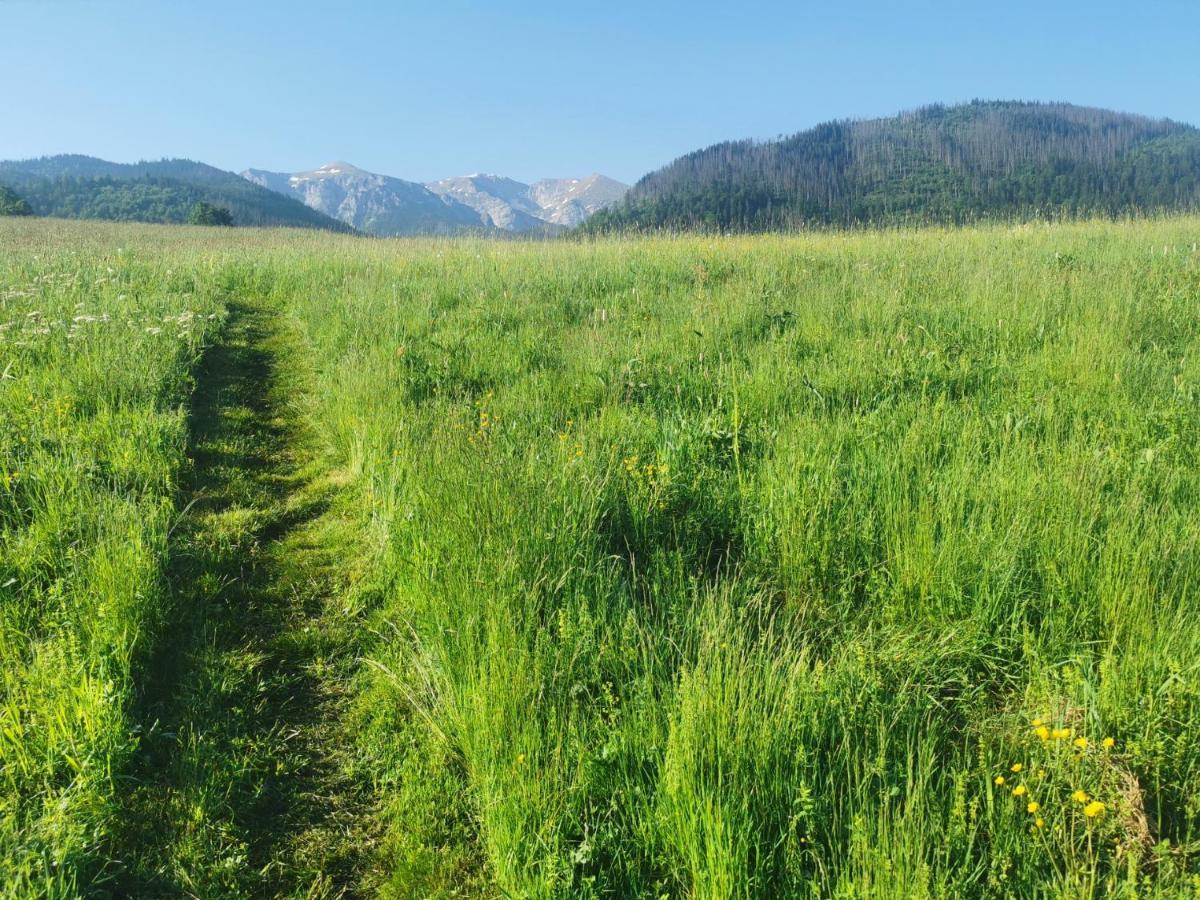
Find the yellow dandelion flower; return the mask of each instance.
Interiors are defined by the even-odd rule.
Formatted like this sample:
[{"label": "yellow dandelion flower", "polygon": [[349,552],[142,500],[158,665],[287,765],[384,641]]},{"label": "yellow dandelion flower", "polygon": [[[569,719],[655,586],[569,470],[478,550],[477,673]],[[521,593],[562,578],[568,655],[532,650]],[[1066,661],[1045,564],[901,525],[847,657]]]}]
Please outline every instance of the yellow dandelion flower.
[{"label": "yellow dandelion flower", "polygon": [[1051,733],[1052,738],[1056,740],[1063,740],[1069,738],[1071,735],[1071,728],[1059,728],[1053,730]]},{"label": "yellow dandelion flower", "polygon": [[1035,821],[1034,824],[1036,828],[1041,829],[1044,827],[1044,820],[1042,817],[1038,817]]},{"label": "yellow dandelion flower", "polygon": [[1032,726],[1036,729],[1041,727],[1045,724],[1041,718],[1034,718],[1032,721]]},{"label": "yellow dandelion flower", "polygon": [[1044,725],[1036,727],[1035,732],[1042,741],[1046,741],[1050,739],[1051,733],[1049,729]]},{"label": "yellow dandelion flower", "polygon": [[1076,738],[1073,742],[1074,746],[1075,746],[1081,750],[1085,750],[1088,746],[1089,743],[1086,737],[1081,736]]},{"label": "yellow dandelion flower", "polygon": [[516,763],[519,765],[524,764],[526,757],[526,753],[519,753],[516,758]]},{"label": "yellow dandelion flower", "polygon": [[1021,797],[1027,793],[1027,789],[1025,785],[1019,785],[1012,789],[1012,794],[1016,797]]},{"label": "yellow dandelion flower", "polygon": [[1027,813],[1034,814],[1038,812],[1040,808],[1040,804],[1035,801],[1030,801],[1027,805]]},{"label": "yellow dandelion flower", "polygon": [[1004,786],[1006,779],[1002,776],[996,776],[993,783],[997,786]]},{"label": "yellow dandelion flower", "polygon": [[1097,801],[1092,801],[1083,808],[1084,815],[1090,818],[1094,818],[1104,813],[1106,808],[1104,803]]},{"label": "yellow dandelion flower", "polygon": [[1023,764],[1019,763],[1014,763],[1010,768],[1011,773],[1019,773],[1024,769]]},{"label": "yellow dandelion flower", "polygon": [[1111,749],[1115,744],[1115,740],[1111,737],[1105,737],[1102,741],[1102,746],[1106,749]]},{"label": "yellow dandelion flower", "polygon": [[1086,804],[1090,798],[1088,794],[1082,790],[1076,789],[1072,795],[1072,799],[1081,804]]}]

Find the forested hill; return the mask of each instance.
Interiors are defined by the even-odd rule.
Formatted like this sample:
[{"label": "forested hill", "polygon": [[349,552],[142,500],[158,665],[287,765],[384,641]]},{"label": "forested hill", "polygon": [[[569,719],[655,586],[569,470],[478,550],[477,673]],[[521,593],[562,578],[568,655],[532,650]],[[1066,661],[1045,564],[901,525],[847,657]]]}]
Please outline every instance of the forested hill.
[{"label": "forested hill", "polygon": [[0,184],[10,187],[26,200],[35,214],[60,217],[172,223],[185,223],[193,206],[201,202],[229,209],[235,225],[309,227],[349,232],[353,229],[295,200],[249,182],[235,174],[189,160],[166,160],[123,165],[80,155],[63,155],[30,160],[0,162]]},{"label": "forested hill", "polygon": [[779,140],[726,142],[693,152],[640,179],[621,204],[594,216],[584,228],[593,232],[624,228],[758,230],[867,224],[950,223],[1042,216],[1113,215],[1200,208],[1200,130],[1174,122],[1064,104],[978,101],[960,106],[931,106],[886,119],[831,122]]}]

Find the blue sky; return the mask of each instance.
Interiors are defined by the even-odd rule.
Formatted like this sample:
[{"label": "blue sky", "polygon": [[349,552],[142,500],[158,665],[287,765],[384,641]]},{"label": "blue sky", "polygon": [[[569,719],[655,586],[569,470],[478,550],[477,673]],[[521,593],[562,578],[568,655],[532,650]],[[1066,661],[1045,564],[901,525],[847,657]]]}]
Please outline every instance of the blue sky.
[{"label": "blue sky", "polygon": [[832,118],[877,116],[928,103],[981,98],[1063,100],[1200,123],[1200,0],[953,2],[659,2],[407,2],[229,0],[0,0],[0,89],[4,98],[0,159],[74,151],[122,161],[183,155],[236,171],[249,166],[293,172],[339,158],[372,170],[420,181],[485,170],[524,179],[602,172],[629,181],[691,149],[725,139],[794,132]]}]

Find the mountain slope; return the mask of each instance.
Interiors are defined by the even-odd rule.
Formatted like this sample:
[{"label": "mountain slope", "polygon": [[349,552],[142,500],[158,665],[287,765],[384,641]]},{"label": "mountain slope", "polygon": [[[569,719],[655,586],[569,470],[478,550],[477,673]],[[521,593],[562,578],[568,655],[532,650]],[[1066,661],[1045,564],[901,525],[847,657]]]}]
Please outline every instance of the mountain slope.
[{"label": "mountain slope", "polygon": [[201,201],[230,209],[236,225],[306,227],[348,232],[352,229],[295,200],[246,181],[235,174],[189,160],[168,160],[122,164],[79,155],[67,155],[28,160],[0,162],[0,184],[8,184],[26,199],[36,214],[70,218],[91,218],[184,224],[192,207]]},{"label": "mountain slope", "polygon": [[620,206],[599,213],[587,224],[590,231],[620,228],[709,228],[749,230],[827,225],[952,222],[1037,215],[1068,216],[1195,208],[1200,205],[1200,130],[1173,122],[1065,104],[978,101],[960,106],[931,106],[883,120],[831,122],[781,140],[726,142],[693,152],[640,179]]},{"label": "mountain slope", "polygon": [[493,175],[478,174],[449,178],[427,184],[428,189],[444,197],[448,197],[475,210],[482,220],[490,226],[508,231],[523,232],[545,229],[547,223],[541,217],[541,207],[530,197],[530,186],[511,179]]},{"label": "mountain slope", "polygon": [[542,210],[542,218],[554,223],[570,227],[579,225],[599,211],[620,202],[629,190],[629,186],[602,175],[595,174],[583,179],[547,179],[536,182],[530,186],[530,193],[534,201]]},{"label": "mountain slope", "polygon": [[530,185],[499,176],[478,174],[445,179],[427,185],[432,191],[449,196],[475,209],[495,227],[511,231],[557,231],[579,225],[597,211],[618,202],[629,187],[597,173],[584,179],[545,179]]},{"label": "mountain slope", "polygon": [[483,229],[486,225],[474,209],[437,194],[420,184],[365,171],[345,162],[332,162],[312,171],[290,174],[251,169],[242,173],[243,179],[296,199],[309,207],[368,233],[384,236],[427,234],[448,234]]}]

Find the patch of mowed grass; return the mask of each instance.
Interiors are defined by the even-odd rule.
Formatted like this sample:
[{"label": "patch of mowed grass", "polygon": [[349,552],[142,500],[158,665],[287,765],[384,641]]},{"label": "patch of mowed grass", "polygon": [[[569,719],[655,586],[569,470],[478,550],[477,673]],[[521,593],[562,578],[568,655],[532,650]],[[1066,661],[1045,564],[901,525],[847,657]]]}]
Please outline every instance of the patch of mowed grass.
[{"label": "patch of mowed grass", "polygon": [[205,340],[219,323],[222,303],[190,274],[147,254],[126,251],[115,241],[57,235],[44,227],[0,230],[0,674],[4,681],[0,717],[0,880],[5,896],[75,895],[105,877],[104,842],[115,823],[120,777],[137,741],[130,712],[140,663],[165,623],[161,576],[169,531],[175,519],[174,496],[185,457],[189,371]]},{"label": "patch of mowed grass", "polygon": [[[318,427],[356,478],[381,597],[364,698],[362,740],[379,761],[390,828],[387,891],[397,896],[442,895],[493,884],[513,896],[926,896],[1145,893],[1172,896],[1195,886],[1200,818],[1200,628],[1197,624],[1196,301],[1200,294],[1196,221],[730,239],[686,238],[570,244],[388,243],[278,256],[272,290],[303,322],[319,362]],[[1112,743],[1087,787],[1106,805],[1094,818],[1056,794],[1041,798],[1043,829],[1022,798],[994,785],[1039,715]],[[1076,763],[1069,752],[1038,763],[1060,785]]]},{"label": "patch of mowed grass", "polygon": [[357,533],[354,509],[344,517],[338,508],[337,473],[327,472],[305,429],[307,358],[278,308],[255,299],[244,269],[231,263],[222,276],[233,292],[219,343],[207,351],[196,372],[189,449],[195,463],[184,484],[189,510],[172,535],[169,573],[173,616],[171,633],[143,674],[146,682],[139,710],[147,731],[124,796],[125,823],[114,843],[113,857],[121,864],[113,891],[122,896],[341,896],[359,881],[358,861],[370,843],[371,772],[357,771],[339,712],[361,629],[352,612]]}]

